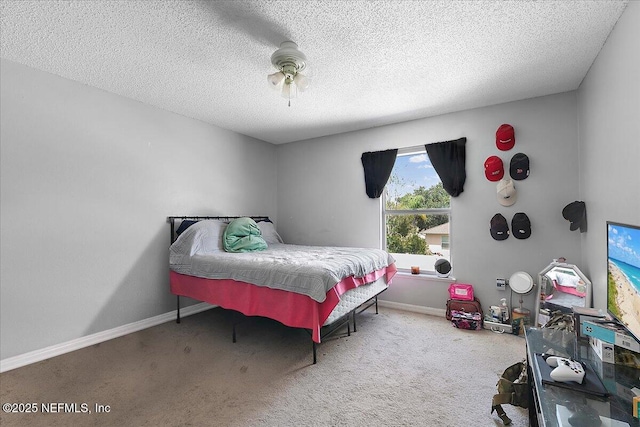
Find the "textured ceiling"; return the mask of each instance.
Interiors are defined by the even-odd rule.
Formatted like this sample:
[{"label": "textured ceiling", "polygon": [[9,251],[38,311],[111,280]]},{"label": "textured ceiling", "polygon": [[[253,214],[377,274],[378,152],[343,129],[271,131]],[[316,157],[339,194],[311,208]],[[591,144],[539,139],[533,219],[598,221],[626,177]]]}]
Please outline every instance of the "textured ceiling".
[{"label": "textured ceiling", "polygon": [[[1,57],[276,144],[382,125],[467,109],[577,89],[627,4],[627,0],[607,1],[196,1],[177,0],[111,1],[25,1],[1,0]],[[310,61],[313,76],[310,89],[288,105],[286,100],[269,88],[265,76],[273,71],[269,57],[282,41],[294,40]]]}]

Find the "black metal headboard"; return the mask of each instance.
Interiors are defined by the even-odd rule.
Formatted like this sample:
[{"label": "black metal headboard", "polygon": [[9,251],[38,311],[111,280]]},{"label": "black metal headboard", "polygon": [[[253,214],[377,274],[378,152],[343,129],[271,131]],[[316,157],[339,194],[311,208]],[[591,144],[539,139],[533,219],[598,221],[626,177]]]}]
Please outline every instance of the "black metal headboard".
[{"label": "black metal headboard", "polygon": [[167,217],[167,222],[171,223],[170,224],[171,242],[172,243],[176,240],[175,229],[176,221],[184,221],[217,220],[226,222],[230,222],[235,219],[244,217],[248,217],[252,219],[257,222],[262,221],[271,221],[268,216],[252,216],[246,215],[248,216],[171,216]]}]

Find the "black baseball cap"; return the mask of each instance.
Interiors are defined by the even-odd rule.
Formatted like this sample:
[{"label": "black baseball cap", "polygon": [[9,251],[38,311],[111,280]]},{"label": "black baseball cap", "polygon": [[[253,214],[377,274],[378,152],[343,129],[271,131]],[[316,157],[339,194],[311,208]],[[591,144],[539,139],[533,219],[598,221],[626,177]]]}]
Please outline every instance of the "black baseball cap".
[{"label": "black baseball cap", "polygon": [[510,162],[510,175],[512,179],[517,180],[522,180],[526,179],[529,175],[530,171],[530,164],[529,159],[527,155],[523,153],[516,153],[512,158]]},{"label": "black baseball cap", "polygon": [[563,217],[570,222],[570,229],[571,231],[575,230],[579,228],[581,233],[587,231],[586,204],[582,201],[575,201],[570,203],[563,208],[562,213]]},{"label": "black baseball cap", "polygon": [[492,237],[496,240],[506,240],[509,236],[509,229],[507,221],[505,217],[499,213],[496,213],[492,218],[490,222],[490,233]]},{"label": "black baseball cap", "polygon": [[522,212],[518,212],[520,213],[516,213],[512,219],[511,228],[514,237],[520,239],[527,239],[531,234],[531,224],[530,220],[526,214]]}]

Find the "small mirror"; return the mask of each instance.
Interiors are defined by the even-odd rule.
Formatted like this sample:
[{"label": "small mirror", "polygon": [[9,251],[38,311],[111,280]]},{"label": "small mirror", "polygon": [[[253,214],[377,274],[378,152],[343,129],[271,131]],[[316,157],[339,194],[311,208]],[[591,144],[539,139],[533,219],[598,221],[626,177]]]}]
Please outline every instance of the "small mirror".
[{"label": "small mirror", "polygon": [[576,265],[555,261],[550,264],[538,274],[538,297],[536,301],[537,326],[544,325],[549,319],[549,315],[555,311],[560,311],[566,313],[571,313],[574,306],[581,307],[591,307],[591,282],[580,270]]}]

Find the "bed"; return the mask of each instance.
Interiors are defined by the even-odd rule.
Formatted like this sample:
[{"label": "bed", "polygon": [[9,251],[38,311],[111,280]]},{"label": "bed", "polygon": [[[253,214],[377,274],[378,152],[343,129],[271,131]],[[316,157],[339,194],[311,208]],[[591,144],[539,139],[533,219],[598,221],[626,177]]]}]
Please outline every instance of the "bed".
[{"label": "bed", "polygon": [[[241,217],[182,216],[168,218],[171,233],[170,260],[170,290],[177,298],[177,322],[180,323],[180,296],[202,301],[249,316],[267,317],[290,327],[306,329],[311,335],[314,365],[317,361],[316,349],[321,340],[347,325],[347,333],[351,334],[351,321],[355,332],[357,328],[356,316],[372,306],[378,314],[378,295],[386,290],[397,270],[393,259],[387,252],[377,249],[307,246],[284,244],[268,217],[251,217],[259,228],[267,249],[253,252],[231,253],[223,249],[222,236],[227,224]],[[232,340],[236,341],[236,322],[233,321]]]}]

